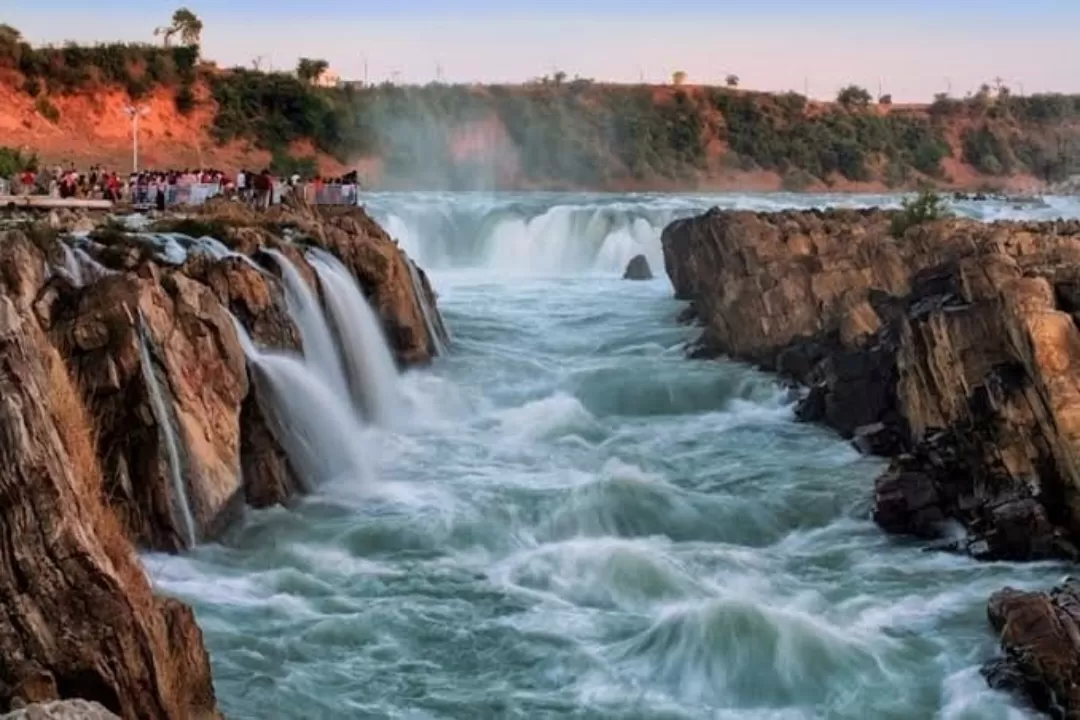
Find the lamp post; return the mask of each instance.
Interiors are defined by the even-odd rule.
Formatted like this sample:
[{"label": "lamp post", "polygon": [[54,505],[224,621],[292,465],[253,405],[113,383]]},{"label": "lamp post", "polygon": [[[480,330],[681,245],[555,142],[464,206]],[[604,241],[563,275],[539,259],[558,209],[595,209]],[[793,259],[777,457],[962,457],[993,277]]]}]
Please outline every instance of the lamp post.
[{"label": "lamp post", "polygon": [[146,116],[149,112],[149,108],[144,105],[125,105],[124,112],[132,119],[133,157],[133,172],[138,173],[138,152],[139,130],[139,118]]}]

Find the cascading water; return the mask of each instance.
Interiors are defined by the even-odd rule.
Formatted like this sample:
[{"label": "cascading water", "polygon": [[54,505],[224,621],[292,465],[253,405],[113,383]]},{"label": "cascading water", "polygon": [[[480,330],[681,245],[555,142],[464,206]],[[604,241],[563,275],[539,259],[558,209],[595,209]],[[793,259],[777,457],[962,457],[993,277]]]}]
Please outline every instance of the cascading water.
[{"label": "cascading water", "polygon": [[253,370],[260,402],[268,416],[271,430],[282,446],[305,488],[310,491],[323,483],[341,478],[361,480],[369,476],[361,448],[363,431],[345,396],[335,391],[311,364],[285,353],[261,350],[256,347],[241,324],[234,319],[238,334],[247,359]]},{"label": "cascading water", "polygon": [[[747,196],[538,196],[377,195],[364,200],[427,270],[454,335],[454,353],[430,368],[406,373],[398,381],[423,410],[390,431],[376,431],[378,491],[359,497],[329,485],[292,509],[254,512],[224,545],[205,545],[187,557],[154,559],[157,583],[195,604],[207,640],[221,709],[229,718],[562,718],[630,720],[859,720],[872,719],[1017,720],[1030,715],[1010,697],[989,689],[978,668],[997,648],[986,621],[986,597],[1004,586],[1046,589],[1068,569],[1058,564],[979,563],[885,536],[869,518],[875,477],[885,468],[823,428],[794,422],[790,396],[769,377],[734,362],[688,362],[683,351],[698,331],[675,323],[683,308],[663,278],[635,284],[621,280],[622,263],[647,240],[655,261],[663,219],[722,205],[761,209],[832,204],[898,203],[898,198]],[[330,391],[310,365],[248,349],[259,383],[285,395],[274,413],[303,439],[287,449],[306,474],[350,473],[360,433],[345,392]],[[517,248],[493,263],[495,237]],[[538,233],[535,243],[498,226]]]},{"label": "cascading water", "polygon": [[173,414],[167,405],[155,371],[143,317],[140,310],[138,318],[137,331],[139,339],[141,365],[144,379],[148,389],[153,414],[164,441],[169,474],[173,490],[172,503],[174,515],[179,515],[181,529],[185,548],[192,548],[196,545],[198,537],[195,521],[190,504],[187,486],[183,476],[183,468],[178,437],[173,422]]},{"label": "cascading water", "polygon": [[368,420],[377,425],[390,425],[395,420],[400,403],[397,369],[378,318],[350,273],[333,255],[313,247],[308,252],[308,259],[320,279],[327,308],[339,337],[350,389],[356,402]]},{"label": "cascading water", "polygon": [[406,262],[409,268],[410,275],[413,291],[421,310],[427,331],[434,345],[436,354],[441,356],[446,354],[446,344],[444,340],[445,325],[435,308],[431,307],[418,268],[411,258],[406,257]]},{"label": "cascading water", "polygon": [[63,254],[63,263],[62,268],[73,284],[77,287],[82,287],[85,283],[85,279],[83,275],[80,259],[76,256],[75,251],[64,242],[58,242]]},{"label": "cascading water", "polygon": [[318,369],[325,382],[333,391],[347,395],[349,390],[339,354],[330,329],[316,295],[290,260],[278,250],[266,249],[266,253],[275,259],[281,269],[287,304],[291,315],[301,334],[304,356],[309,365]]}]

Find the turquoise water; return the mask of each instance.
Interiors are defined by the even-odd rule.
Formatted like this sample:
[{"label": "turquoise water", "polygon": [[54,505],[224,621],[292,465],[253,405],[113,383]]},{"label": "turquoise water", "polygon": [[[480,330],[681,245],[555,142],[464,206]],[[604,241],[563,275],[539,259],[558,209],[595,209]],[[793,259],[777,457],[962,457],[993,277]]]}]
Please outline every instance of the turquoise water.
[{"label": "turquoise water", "polygon": [[860,456],[826,430],[793,422],[791,394],[757,371],[734,363],[688,361],[682,349],[695,332],[674,322],[681,309],[666,278],[637,284],[620,280],[617,271],[637,251],[656,259],[661,224],[707,203],[708,199],[630,197],[571,201],[543,196],[505,199],[390,196],[370,199],[372,209],[431,274],[454,345],[450,355],[401,379],[407,418],[397,431],[365,430],[355,441],[370,460],[371,473],[327,479],[295,508],[255,512],[222,543],[201,546],[185,557],[146,557],[158,586],[194,605],[208,645],[221,707],[229,718],[1020,718],[1028,715],[1007,697],[987,689],[977,670],[996,646],[985,619],[985,599],[1002,586],[1046,587],[1065,572],[1056,565],[980,564],[885,536],[869,521],[872,486],[882,462]]}]

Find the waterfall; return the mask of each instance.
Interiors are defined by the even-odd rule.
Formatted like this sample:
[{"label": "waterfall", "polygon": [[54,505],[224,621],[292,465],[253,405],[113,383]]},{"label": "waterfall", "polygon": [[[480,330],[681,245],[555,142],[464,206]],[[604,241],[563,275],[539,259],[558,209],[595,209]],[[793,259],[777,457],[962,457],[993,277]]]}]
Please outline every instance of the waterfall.
[{"label": "waterfall", "polygon": [[267,415],[271,431],[284,449],[306,490],[310,491],[319,483],[342,476],[364,477],[368,474],[358,447],[363,429],[345,396],[331,388],[311,365],[285,353],[259,350],[253,343],[240,322],[234,318],[238,336],[253,373],[261,407]]},{"label": "waterfall", "polygon": [[75,261],[81,265],[81,277],[82,281],[79,285],[94,282],[104,277],[115,274],[116,271],[106,267],[93,257],[84,249],[80,247],[76,247],[73,251]]},{"label": "waterfall", "polygon": [[63,264],[62,268],[73,284],[77,287],[81,287],[85,285],[85,279],[83,276],[81,264],[73,249],[64,242],[59,242],[63,255]]},{"label": "waterfall", "polygon": [[181,460],[177,435],[172,420],[172,414],[166,404],[164,396],[153,367],[143,315],[140,310],[137,328],[139,338],[141,362],[144,378],[149,391],[152,411],[158,426],[164,436],[169,474],[173,487],[173,510],[178,510],[181,517],[184,543],[186,548],[194,547],[197,539],[196,527],[189,501],[187,489],[182,473]]},{"label": "waterfall", "polygon": [[420,306],[427,330],[432,340],[437,355],[445,355],[446,349],[443,334],[445,327],[440,318],[437,324],[434,319],[439,316],[437,309],[431,307],[418,270],[414,262],[406,256],[405,260],[408,265],[414,293]]},{"label": "waterfall", "polygon": [[397,369],[378,317],[349,271],[332,255],[320,249],[313,248],[308,251],[308,259],[319,277],[328,311],[338,332],[349,386],[355,402],[369,421],[378,425],[392,424],[400,404]]},{"label": "waterfall", "polygon": [[332,334],[315,294],[289,259],[278,250],[266,249],[265,252],[275,259],[281,268],[287,303],[290,313],[300,332],[303,345],[304,355],[309,365],[316,368],[333,391],[348,395],[348,386]]}]

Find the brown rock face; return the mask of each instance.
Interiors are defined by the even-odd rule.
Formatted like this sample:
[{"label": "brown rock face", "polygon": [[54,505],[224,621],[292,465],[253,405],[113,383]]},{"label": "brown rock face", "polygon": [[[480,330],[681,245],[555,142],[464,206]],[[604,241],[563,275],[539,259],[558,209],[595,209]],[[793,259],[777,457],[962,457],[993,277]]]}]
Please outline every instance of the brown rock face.
[{"label": "brown rock face", "polygon": [[[0,465],[0,492],[5,509],[0,527],[0,712],[65,698],[93,701],[124,718],[218,718],[206,653],[191,611],[181,603],[154,597],[132,546],[174,551],[222,533],[247,503],[259,507],[287,501],[304,488],[266,420],[257,375],[249,375],[237,322],[261,349],[298,352],[301,338],[289,315],[275,263],[260,268],[258,247],[277,247],[297,264],[302,276],[318,290],[317,277],[305,260],[303,242],[322,246],[342,259],[377,308],[400,363],[427,362],[440,344],[421,300],[434,309],[434,297],[424,277],[362,211],[331,215],[278,209],[265,216],[224,204],[187,223],[197,236],[212,230],[249,257],[191,252],[183,259],[117,227],[97,228],[85,253],[74,252],[48,228],[0,232]],[[294,244],[285,239],[284,225],[301,235]]]},{"label": "brown rock face", "polygon": [[959,520],[970,531],[966,550],[979,557],[1017,559],[1074,556],[1080,523],[1077,507],[1080,424],[1080,336],[1072,319],[1076,261],[1080,256],[1080,224],[991,224],[954,220],[917,228],[898,240],[888,234],[889,214],[878,211],[791,212],[772,215],[715,212],[671,225],[664,234],[665,262],[679,297],[691,300],[705,326],[699,353],[727,353],[779,372],[812,388],[798,412],[802,419],[827,422],[866,451],[894,457],[892,467],[877,481],[875,519],[888,531],[936,538],[947,519]]},{"label": "brown rock face", "polygon": [[[60,357],[35,319],[26,290],[33,285],[43,260],[20,234],[4,235],[0,295],[0,438],[0,493],[5,499],[4,521],[0,530],[0,710],[30,702],[76,697],[94,701],[125,718],[217,718],[207,656],[190,610],[178,602],[155,597],[115,517],[103,503],[104,489],[93,440],[93,425]],[[5,262],[19,256],[38,261],[18,268]]]},{"label": "brown rock face", "polygon": [[[886,531],[938,539],[946,521],[960,521],[968,531],[962,549],[976,557],[1000,559],[1076,558],[1080,529],[1080,337],[1080,222],[984,224],[953,219],[915,228],[900,240],[888,236],[888,213],[839,211],[761,215],[714,211],[700,218],[675,223],[664,233],[665,262],[679,297],[690,300],[705,328],[698,354],[724,353],[754,362],[811,387],[797,411],[802,419],[829,423],[865,451],[892,457],[891,467],[876,481],[874,518]],[[1058,718],[1080,718],[1080,585],[1073,580],[1048,595],[1005,590],[990,599],[990,620],[1001,633],[1004,657],[989,664],[985,673],[993,686],[1022,691],[1041,709]]]},{"label": "brown rock face", "polygon": [[[361,207],[323,208],[276,206],[262,216],[236,203],[218,201],[209,203],[202,211],[203,216],[224,222],[230,227],[240,228],[227,240],[243,252],[252,253],[260,246],[276,248],[284,252],[313,286],[317,285],[314,274],[296,245],[285,246],[282,241],[286,229],[300,242],[322,248],[335,256],[350,270],[380,317],[389,343],[400,365],[407,366],[427,363],[436,355],[440,346],[446,344],[447,334],[436,309],[436,298],[425,274],[417,268],[415,284],[410,269],[410,261],[393,240]],[[430,327],[424,313],[423,301],[432,309]],[[276,231],[267,230],[275,224],[280,228]]]},{"label": "brown rock face", "polygon": [[1025,693],[1038,709],[1059,720],[1074,720],[1080,717],[1080,581],[1070,579],[1049,593],[1027,593],[1008,588],[993,595],[989,603],[989,619],[995,630],[1000,632],[1003,655],[984,665],[983,673],[994,688]]}]

